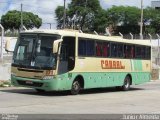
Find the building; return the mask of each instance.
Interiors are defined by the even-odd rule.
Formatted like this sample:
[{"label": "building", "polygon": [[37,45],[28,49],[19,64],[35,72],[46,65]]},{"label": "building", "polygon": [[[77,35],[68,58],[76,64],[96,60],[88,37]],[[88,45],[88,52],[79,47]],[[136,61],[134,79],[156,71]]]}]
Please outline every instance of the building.
[{"label": "building", "polygon": [[160,9],[160,0],[158,1],[152,1],[151,3],[151,7],[156,9]]}]

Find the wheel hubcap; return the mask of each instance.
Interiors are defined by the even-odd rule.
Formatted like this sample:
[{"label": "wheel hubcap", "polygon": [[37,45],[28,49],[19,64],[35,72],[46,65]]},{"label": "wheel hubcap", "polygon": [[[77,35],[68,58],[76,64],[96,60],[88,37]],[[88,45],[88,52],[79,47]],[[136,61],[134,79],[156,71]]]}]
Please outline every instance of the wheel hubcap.
[{"label": "wheel hubcap", "polygon": [[79,88],[79,83],[77,82],[76,81],[73,85],[73,89],[76,90],[80,89]]},{"label": "wheel hubcap", "polygon": [[128,78],[125,83],[125,87],[128,88],[130,83],[129,82]]}]

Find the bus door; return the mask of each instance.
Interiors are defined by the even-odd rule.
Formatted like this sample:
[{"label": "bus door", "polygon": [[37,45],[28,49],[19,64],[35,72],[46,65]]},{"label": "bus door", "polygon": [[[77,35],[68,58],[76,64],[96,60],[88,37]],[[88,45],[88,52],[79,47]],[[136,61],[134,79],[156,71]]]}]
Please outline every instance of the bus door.
[{"label": "bus door", "polygon": [[61,47],[60,58],[58,70],[58,74],[62,74],[67,72],[73,70],[75,65],[75,38],[73,37],[64,37],[63,40]]},{"label": "bus door", "polygon": [[61,47],[60,57],[59,61],[58,74],[62,74],[68,71],[67,69],[68,67],[68,63],[67,59],[68,53],[67,45],[62,44]]}]

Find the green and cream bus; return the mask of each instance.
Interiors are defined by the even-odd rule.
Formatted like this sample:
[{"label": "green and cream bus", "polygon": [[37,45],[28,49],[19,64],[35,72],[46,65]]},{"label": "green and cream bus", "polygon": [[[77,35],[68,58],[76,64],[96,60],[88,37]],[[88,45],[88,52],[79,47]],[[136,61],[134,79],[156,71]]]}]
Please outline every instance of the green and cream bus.
[{"label": "green and cream bus", "polygon": [[129,90],[130,85],[136,85],[150,81],[151,63],[151,45],[149,40],[133,40],[123,39],[120,37],[107,36],[88,34],[82,33],[78,31],[66,30],[28,30],[20,33],[14,52],[11,70],[11,81],[14,86],[20,86],[34,88],[39,92],[50,91],[59,91],[70,90],[72,94],[78,94],[81,89],[101,88],[114,86],[123,90]]}]

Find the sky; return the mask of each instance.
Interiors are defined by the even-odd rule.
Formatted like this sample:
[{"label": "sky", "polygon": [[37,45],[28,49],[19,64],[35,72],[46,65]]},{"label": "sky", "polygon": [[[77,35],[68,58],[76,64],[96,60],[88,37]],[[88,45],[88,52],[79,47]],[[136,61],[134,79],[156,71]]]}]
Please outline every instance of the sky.
[{"label": "sky", "polygon": [[[49,29],[50,27],[50,25],[46,23],[51,23],[52,27],[52,29],[55,29],[56,27],[56,22],[55,17],[56,17],[54,12],[57,6],[59,6],[59,5],[63,6],[64,3],[62,2],[65,0],[0,0],[0,17],[5,14],[10,10],[19,10],[20,12],[21,6],[21,2],[23,5],[23,11],[32,12],[42,18],[42,23],[43,23],[41,28],[45,28]],[[114,5],[118,6],[121,5],[131,6],[135,6],[140,8],[141,4],[141,0],[100,0],[100,3],[103,9],[107,9],[113,6]],[[154,1],[152,0],[143,0],[144,4],[144,7],[149,6],[151,6],[151,1]],[[66,4],[70,2],[72,0],[66,0]]]}]

